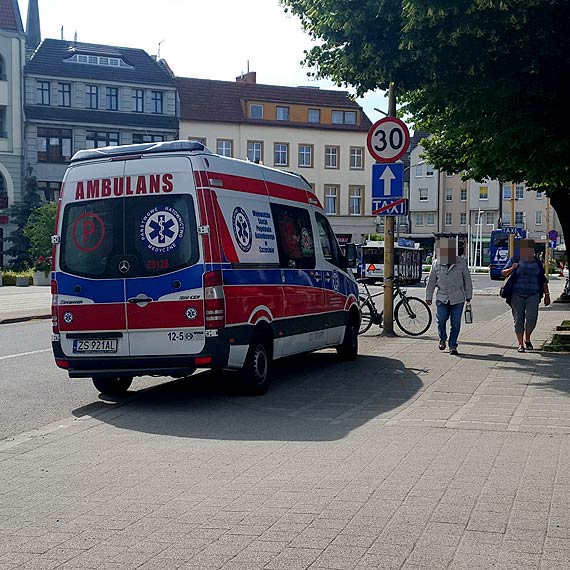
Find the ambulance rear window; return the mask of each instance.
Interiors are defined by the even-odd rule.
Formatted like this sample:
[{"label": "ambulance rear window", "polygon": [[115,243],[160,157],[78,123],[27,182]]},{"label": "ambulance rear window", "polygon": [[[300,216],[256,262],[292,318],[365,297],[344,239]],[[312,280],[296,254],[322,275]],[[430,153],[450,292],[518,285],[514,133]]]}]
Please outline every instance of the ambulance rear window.
[{"label": "ambulance rear window", "polygon": [[164,196],[142,196],[125,199],[93,200],[69,204],[64,211],[60,263],[61,270],[71,274],[91,278],[144,277],[165,274],[195,264],[199,258],[199,253],[194,204],[191,195],[174,195]]}]

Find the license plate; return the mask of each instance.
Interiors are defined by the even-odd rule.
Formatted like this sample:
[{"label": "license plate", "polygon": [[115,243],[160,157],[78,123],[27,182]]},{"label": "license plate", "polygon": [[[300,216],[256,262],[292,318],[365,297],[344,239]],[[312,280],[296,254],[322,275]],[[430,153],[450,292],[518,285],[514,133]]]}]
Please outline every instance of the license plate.
[{"label": "license plate", "polygon": [[73,353],[116,353],[118,346],[118,339],[75,339],[73,343]]}]

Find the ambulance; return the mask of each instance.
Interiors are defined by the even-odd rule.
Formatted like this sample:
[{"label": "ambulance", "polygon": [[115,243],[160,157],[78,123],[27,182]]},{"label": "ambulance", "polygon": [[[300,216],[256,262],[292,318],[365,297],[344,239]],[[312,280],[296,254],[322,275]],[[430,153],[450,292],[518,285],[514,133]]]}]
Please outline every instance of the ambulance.
[{"label": "ambulance", "polygon": [[118,395],[128,390],[134,377],[152,375],[179,378],[189,376],[198,368],[234,369],[244,391],[255,396],[267,392],[273,361],[291,355],[334,347],[342,360],[357,359],[359,319],[358,288],[319,201],[304,177],[249,162],[216,155],[196,141],[172,141],[84,150],[75,154],[66,172],[60,194],[53,245],[52,280],[53,351],[56,364],[74,378],[91,378],[99,392]]}]

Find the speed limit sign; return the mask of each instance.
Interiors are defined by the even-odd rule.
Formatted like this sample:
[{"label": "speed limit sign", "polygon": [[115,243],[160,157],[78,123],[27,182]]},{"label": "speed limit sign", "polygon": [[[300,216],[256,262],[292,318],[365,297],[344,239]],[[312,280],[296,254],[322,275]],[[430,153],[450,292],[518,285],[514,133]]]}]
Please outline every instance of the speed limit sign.
[{"label": "speed limit sign", "polygon": [[380,162],[389,163],[396,161],[404,155],[408,148],[410,143],[410,137],[408,128],[401,120],[395,117],[385,117],[374,124],[368,132],[367,143],[368,149],[372,157]]}]

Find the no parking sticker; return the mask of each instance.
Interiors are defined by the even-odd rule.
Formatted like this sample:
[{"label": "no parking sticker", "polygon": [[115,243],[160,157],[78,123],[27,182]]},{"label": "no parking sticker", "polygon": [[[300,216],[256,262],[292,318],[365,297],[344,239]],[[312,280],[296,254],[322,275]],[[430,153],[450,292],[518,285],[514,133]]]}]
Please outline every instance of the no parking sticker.
[{"label": "no parking sticker", "polygon": [[157,206],[145,214],[141,222],[139,230],[141,240],[145,243],[150,250],[156,253],[163,253],[171,251],[177,247],[184,234],[185,228],[184,221],[178,211],[171,207],[167,206]]},{"label": "no parking sticker", "polygon": [[87,212],[78,217],[73,225],[72,232],[72,239],[77,248],[84,252],[91,252],[100,247],[104,239],[105,233],[105,228],[103,220],[98,214]]}]

